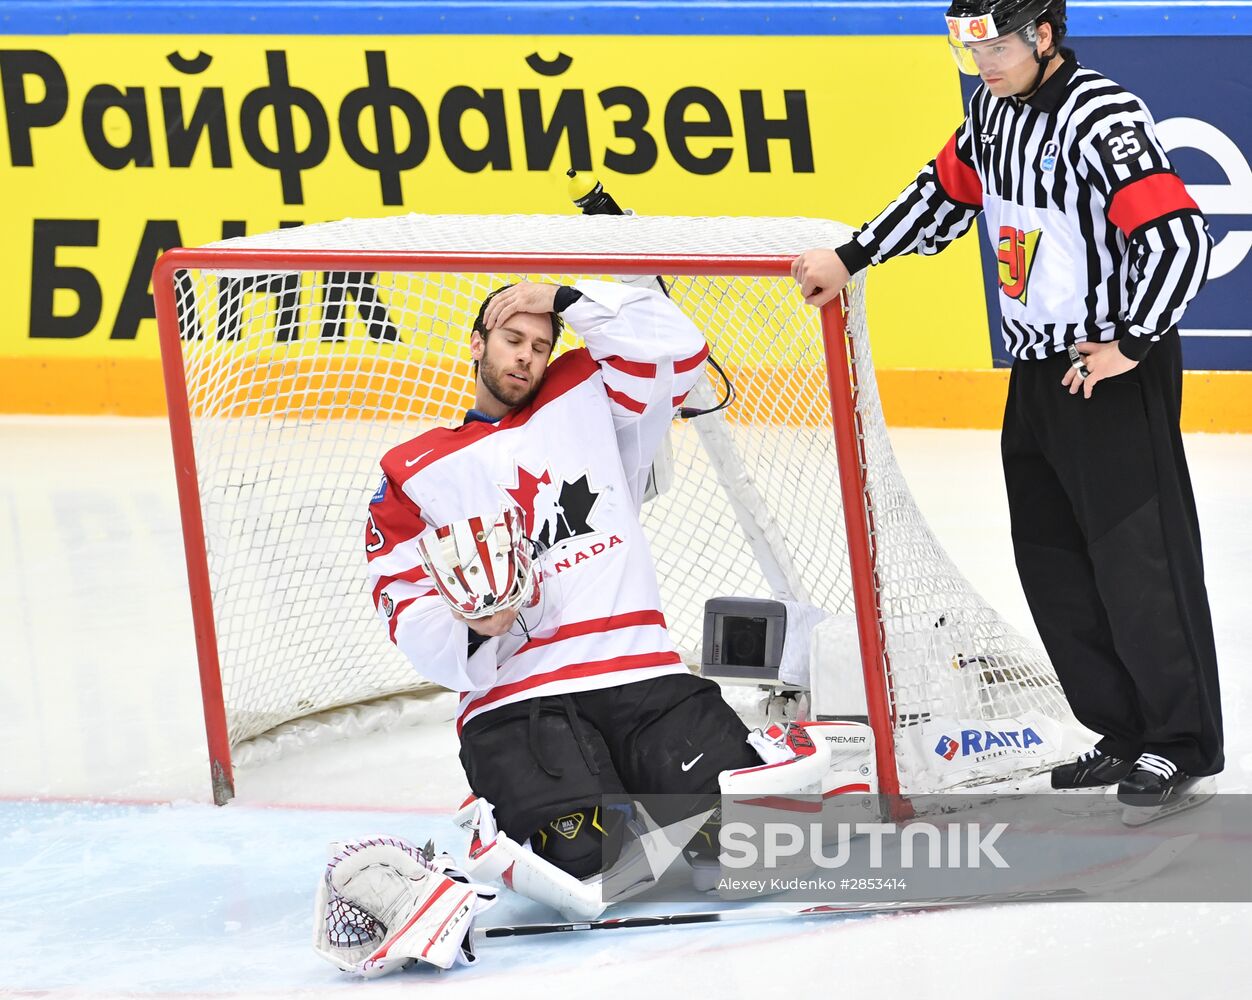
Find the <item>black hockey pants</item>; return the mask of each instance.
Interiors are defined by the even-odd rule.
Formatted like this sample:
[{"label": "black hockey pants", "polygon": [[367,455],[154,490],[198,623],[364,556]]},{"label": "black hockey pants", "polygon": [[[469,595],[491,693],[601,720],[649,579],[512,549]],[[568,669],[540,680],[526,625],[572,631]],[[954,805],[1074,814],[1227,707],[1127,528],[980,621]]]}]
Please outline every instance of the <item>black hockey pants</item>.
[{"label": "black hockey pants", "polygon": [[1179,426],[1182,374],[1180,336],[1171,330],[1131,372],[1096,384],[1090,401],[1060,385],[1069,360],[1061,353],[1040,361],[1016,361],[1011,374],[1001,443],[1017,568],[1034,620],[1074,713],[1083,724],[1101,735],[1100,750],[1130,760],[1145,750],[1165,756],[1191,775],[1214,774],[1223,768],[1223,740],[1216,653],[1204,580],[1198,519]]}]

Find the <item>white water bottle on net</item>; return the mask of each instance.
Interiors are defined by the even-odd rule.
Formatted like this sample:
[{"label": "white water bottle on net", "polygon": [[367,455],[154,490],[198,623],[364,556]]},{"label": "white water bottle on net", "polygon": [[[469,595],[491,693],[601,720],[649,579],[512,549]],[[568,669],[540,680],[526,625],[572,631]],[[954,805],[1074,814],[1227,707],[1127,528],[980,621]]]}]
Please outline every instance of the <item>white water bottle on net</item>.
[{"label": "white water bottle on net", "polygon": [[[876,735],[880,789],[908,794],[964,789],[1047,769],[1082,739],[1048,661],[971,588],[928,528],[895,461],[883,418],[865,324],[863,280],[821,312],[804,304],[789,276],[790,262],[799,251],[841,245],[851,231],[828,220],[770,218],[666,218],[620,216],[415,216],[343,220],[170,252],[153,273],[199,650],[216,799],[224,802],[233,792],[232,760],[271,734],[343,719],[345,705],[397,712],[395,698],[429,689],[388,640],[365,587],[362,523],[378,479],[378,458],[390,447],[434,426],[459,424],[473,398],[468,329],[483,297],[494,288],[519,278],[571,283],[583,276],[664,275],[670,295],[704,333],[736,392],[732,406],[689,419],[675,419],[669,487],[643,508],[671,637],[686,658],[699,663],[705,604],[711,597],[763,597],[813,604],[833,615],[854,615],[860,675],[856,692],[839,691],[835,713],[868,718]],[[708,410],[721,397],[722,381],[711,371],[687,405]],[[353,726],[370,709],[350,708]]]}]

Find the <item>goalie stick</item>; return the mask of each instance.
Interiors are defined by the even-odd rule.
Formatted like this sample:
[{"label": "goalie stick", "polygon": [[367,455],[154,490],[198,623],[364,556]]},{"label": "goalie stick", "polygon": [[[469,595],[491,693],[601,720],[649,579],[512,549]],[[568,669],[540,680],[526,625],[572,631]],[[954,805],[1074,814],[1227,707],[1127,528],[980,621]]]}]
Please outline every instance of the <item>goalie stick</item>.
[{"label": "goalie stick", "polygon": [[755,907],[670,914],[658,914],[557,923],[537,923],[480,928],[473,931],[476,937],[482,940],[599,930],[630,929],[689,924],[754,921],[862,914],[868,915],[956,908],[976,905],[1089,899],[1133,886],[1161,872],[1198,838],[1191,834],[1166,840],[1142,858],[1126,865],[1117,873],[1082,887],[1071,886],[880,902],[824,904],[797,908],[777,907]]}]

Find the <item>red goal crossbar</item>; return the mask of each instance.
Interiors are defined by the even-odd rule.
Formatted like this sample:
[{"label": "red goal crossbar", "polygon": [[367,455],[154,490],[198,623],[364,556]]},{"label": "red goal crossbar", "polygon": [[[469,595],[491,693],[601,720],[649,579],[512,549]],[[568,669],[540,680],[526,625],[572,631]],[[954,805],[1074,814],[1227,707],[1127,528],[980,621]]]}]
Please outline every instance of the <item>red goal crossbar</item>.
[{"label": "red goal crossbar", "polygon": [[[176,272],[193,269],[227,272],[321,271],[679,275],[733,277],[790,277],[791,256],[720,256],[507,254],[178,248],[161,255],[154,268],[152,282],[170,424],[197,649],[214,800],[222,805],[234,796],[233,771],[221,677],[209,571],[176,300]],[[855,404],[856,386],[850,341],[846,334],[844,298],[839,296],[820,311],[852,585],[869,722],[874,731],[880,794],[891,796],[900,794],[894,744],[894,721],[888,695],[890,682],[876,581],[876,553],[872,538],[872,511],[867,490],[862,426]]]}]

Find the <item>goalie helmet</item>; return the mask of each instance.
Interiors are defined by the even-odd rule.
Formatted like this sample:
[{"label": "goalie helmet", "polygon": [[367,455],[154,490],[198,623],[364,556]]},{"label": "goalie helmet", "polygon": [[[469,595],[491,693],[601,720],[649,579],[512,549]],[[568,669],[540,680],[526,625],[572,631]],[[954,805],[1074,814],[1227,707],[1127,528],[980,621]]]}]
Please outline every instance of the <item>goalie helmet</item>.
[{"label": "goalie helmet", "polygon": [[418,540],[419,555],[438,592],[454,611],[466,618],[481,618],[506,610],[534,603],[537,596],[534,578],[533,544],[526,535],[524,511],[515,506],[506,508],[496,517],[473,517],[425,532]]}]

